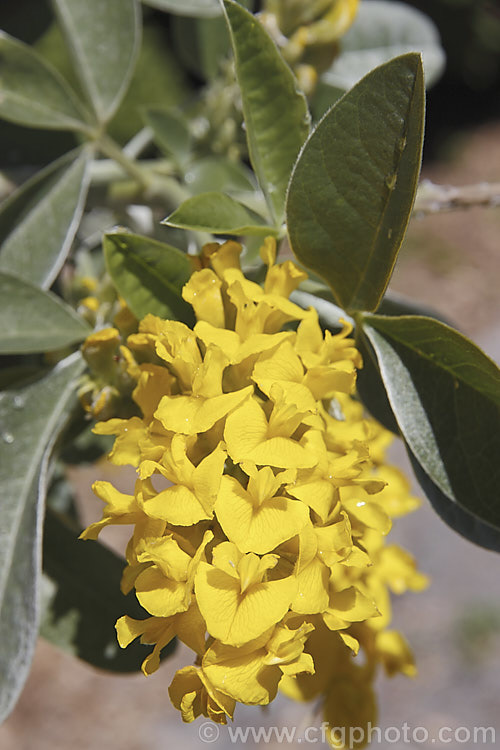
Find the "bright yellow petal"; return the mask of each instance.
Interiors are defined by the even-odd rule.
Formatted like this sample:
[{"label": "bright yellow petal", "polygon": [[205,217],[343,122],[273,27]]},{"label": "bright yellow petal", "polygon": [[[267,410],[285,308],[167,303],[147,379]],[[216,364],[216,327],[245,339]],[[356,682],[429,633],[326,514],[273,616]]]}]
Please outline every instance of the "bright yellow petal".
[{"label": "bright yellow petal", "polygon": [[169,693],[170,699],[175,708],[181,711],[183,721],[188,723],[194,721],[202,712],[202,705],[201,694],[203,686],[199,677],[197,668],[193,666],[188,666],[176,672],[169,688]]},{"label": "bright yellow petal", "polygon": [[314,557],[311,562],[300,571],[297,576],[298,592],[292,603],[291,607],[294,612],[305,614],[319,613],[323,612],[327,609],[329,602],[328,581],[329,583],[329,570],[318,557]]},{"label": "bright yellow petal", "polygon": [[225,272],[229,269],[235,269],[240,272],[240,256],[243,249],[241,244],[233,240],[229,240],[221,244],[215,243],[209,243],[203,247],[203,253],[209,260],[212,267],[219,277],[223,279]]},{"label": "bright yellow petal", "polygon": [[271,295],[278,295],[287,298],[299,286],[301,282],[307,279],[307,273],[297,267],[293,262],[288,260],[283,263],[270,267],[267,273],[265,281],[265,293]]},{"label": "bright yellow petal", "polygon": [[208,632],[214,637],[230,645],[239,646],[259,636],[272,625],[279,621],[288,610],[291,601],[296,591],[296,582],[294,577],[256,584],[245,591],[242,596],[239,581],[221,570],[202,562],[199,566],[195,581],[196,597],[202,614],[207,624]]},{"label": "bright yellow petal", "polygon": [[312,393],[316,400],[332,398],[339,392],[349,394],[354,391],[356,380],[356,371],[352,362],[347,361],[340,363],[336,363],[329,366],[320,366],[309,369],[304,379],[304,384]]},{"label": "bright yellow petal", "polygon": [[221,348],[212,344],[208,346],[204,358],[203,363],[198,369],[193,379],[192,388],[192,395],[209,399],[222,395],[222,383],[223,371],[229,363],[229,359]]},{"label": "bright yellow petal", "polygon": [[222,328],[218,328],[202,320],[195,325],[194,330],[197,336],[206,346],[214,345],[220,348],[228,357],[232,362],[236,355],[240,346],[240,338],[236,332]]},{"label": "bright yellow petal", "polygon": [[314,631],[308,637],[304,650],[311,655],[314,663],[315,670],[313,674],[302,673],[294,677],[284,675],[280,685],[280,690],[295,700],[302,701],[309,701],[321,695],[325,695],[330,685],[340,677],[344,672],[350,668],[351,654],[336,633],[328,630],[324,624],[316,619]]},{"label": "bright yellow petal", "polygon": [[139,562],[150,562],[154,563],[163,571],[164,575],[178,581],[185,581],[187,577],[188,568],[192,558],[179,546],[178,542],[171,534],[158,538],[142,539],[138,546],[137,558]]},{"label": "bright yellow petal", "polygon": [[213,565],[217,568],[223,571],[232,577],[239,581],[238,565],[243,555],[234,543],[229,541],[227,542],[222,542],[215,547],[212,554]]},{"label": "bright yellow petal", "polygon": [[250,461],[259,465],[269,465],[281,468],[301,468],[313,466],[317,462],[317,458],[297,441],[287,437],[280,436],[268,438],[268,432],[269,426],[263,411],[255,399],[250,399],[229,415],[226,421],[224,436],[229,454],[236,463],[243,461]]},{"label": "bright yellow petal", "polygon": [[335,488],[333,484],[323,479],[315,479],[311,481],[298,481],[286,486],[287,492],[294,497],[311,507],[318,515],[322,521],[326,521],[335,503]]},{"label": "bright yellow petal", "polygon": [[220,419],[224,417],[246,399],[252,393],[253,388],[249,386],[236,392],[224,394],[208,399],[182,395],[169,397],[163,397],[155,414],[167,430],[186,435],[192,435],[208,431]]},{"label": "bright yellow petal", "polygon": [[160,617],[168,617],[182,611],[187,610],[188,606],[185,583],[169,579],[164,574],[158,566],[154,565],[141,572],[136,581],[136,592],[139,603],[151,614]]},{"label": "bright yellow petal", "polygon": [[308,509],[302,503],[282,497],[272,497],[258,506],[247,491],[233,477],[223,477],[222,483],[215,507],[217,517],[227,537],[236,544],[242,552],[254,552],[262,554],[270,551],[299,532],[309,520]]},{"label": "bright yellow petal", "polygon": [[359,641],[347,632],[342,631],[338,630],[337,633],[348,648],[350,648],[354,655],[357,655],[359,651],[360,645]]},{"label": "bright yellow petal", "polygon": [[310,654],[302,653],[297,660],[289,664],[283,664],[279,666],[284,675],[293,676],[304,673],[314,674],[315,669],[314,662]]},{"label": "bright yellow petal", "polygon": [[203,654],[205,649],[206,625],[195,599],[193,596],[193,600],[188,610],[180,613],[176,615],[175,624],[176,632],[179,638],[192,650],[199,655]]},{"label": "bright yellow petal", "polygon": [[214,686],[221,691],[228,694],[236,700],[249,705],[267,705],[276,695],[279,681],[282,673],[278,667],[264,665],[265,652],[262,648],[249,654],[243,649],[226,645],[216,641],[207,652],[203,661],[203,670]]},{"label": "bright yellow petal", "polygon": [[105,526],[112,524],[131,524],[136,522],[140,514],[140,510],[136,501],[135,496],[126,494],[120,492],[108,482],[102,481],[96,481],[92,487],[95,494],[106,503],[103,512],[103,518],[99,521],[92,524],[80,534],[80,539],[97,539],[100,532]]},{"label": "bright yellow petal", "polygon": [[351,517],[359,521],[365,525],[376,530],[385,535],[390,531],[392,524],[389,517],[382,508],[378,505],[376,501],[371,501],[367,496],[367,499],[354,499],[342,500],[342,505]]},{"label": "bright yellow petal", "polygon": [[141,643],[154,645],[154,649],[144,660],[142,666],[142,670],[146,676],[159,669],[161,650],[174,638],[176,633],[175,624],[175,618],[162,618],[152,617],[141,621],[125,616],[117,621],[116,626],[117,636],[119,644],[123,648],[133,641],[136,637],[141,636]]},{"label": "bright yellow petal", "polygon": [[194,492],[199,501],[202,505],[207,513],[211,513],[218,494],[225,462],[227,454],[220,443],[218,447],[202,460],[194,470],[192,479]]},{"label": "bright yellow petal", "polygon": [[232,718],[235,705],[235,701],[214,688],[200,669],[193,666],[189,666],[177,671],[169,688],[169,695],[173,705],[181,711],[183,721],[190,722],[202,714],[221,724],[226,724],[226,715]]},{"label": "bright yellow petal", "polygon": [[212,514],[207,512],[198,499],[197,495],[190,489],[183,485],[175,485],[160,492],[152,498],[147,500],[143,505],[143,509],[150,517],[155,518],[162,519],[174,525],[185,526],[190,526],[197,523],[202,520],[210,518]]},{"label": "bright yellow petal", "polygon": [[376,706],[374,693],[370,682],[366,677],[366,673],[354,665],[332,682],[323,705],[323,716],[328,725],[326,735],[328,741],[334,750],[359,750],[367,744],[369,726],[376,726]]},{"label": "bright yellow petal", "polygon": [[221,292],[222,282],[212,270],[207,268],[193,273],[190,279],[184,286],[182,290],[182,296],[193,308],[197,319],[205,321],[216,327],[223,328],[225,323],[225,316]]},{"label": "bright yellow petal", "polygon": [[172,386],[175,382],[175,378],[171,374],[166,367],[151,364],[141,365],[141,372],[138,383],[132,394],[134,400],[138,405],[141,408],[145,421],[150,421],[155,411],[162,396],[171,393]]},{"label": "bright yellow petal", "polygon": [[383,664],[385,671],[388,676],[392,676],[400,672],[410,677],[414,677],[417,672],[413,655],[407,642],[399,632],[385,630],[376,634],[376,646],[377,654]]},{"label": "bright yellow petal", "polygon": [[420,591],[426,588],[428,584],[428,578],[417,569],[415,560],[409,553],[397,545],[389,545],[383,549],[377,564],[376,572],[382,579],[387,582],[394,593],[401,594],[409,589],[413,591]]},{"label": "bright yellow petal", "polygon": [[142,420],[137,417],[133,417],[127,420],[117,419],[111,419],[104,422],[99,422],[94,426],[93,430],[96,434],[105,435],[117,435],[113,448],[109,455],[109,460],[116,465],[128,465],[137,466],[141,457],[139,442],[146,434],[146,427]]},{"label": "bright yellow petal", "polygon": [[368,598],[355,587],[352,586],[342,591],[331,593],[327,611],[322,615],[326,625],[333,630],[341,629],[348,623],[359,622],[380,614],[373,600]]}]

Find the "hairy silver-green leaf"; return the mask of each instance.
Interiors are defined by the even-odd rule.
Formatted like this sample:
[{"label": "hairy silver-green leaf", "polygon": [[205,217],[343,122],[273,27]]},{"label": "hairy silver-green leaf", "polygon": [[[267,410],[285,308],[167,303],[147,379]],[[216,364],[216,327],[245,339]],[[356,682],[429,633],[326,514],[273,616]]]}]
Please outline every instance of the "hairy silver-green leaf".
[{"label": "hairy silver-green leaf", "polygon": [[381,375],[377,358],[368,339],[363,334],[362,329],[356,328],[356,346],[362,357],[363,367],[357,372],[356,385],[357,393],[368,412],[389,431],[393,432],[397,437],[401,437],[400,429],[389,402],[383,380]]},{"label": "hairy silver-green leaf", "polygon": [[[248,167],[240,162],[235,162],[226,157],[220,156],[209,156],[197,160],[185,171],[184,179],[188,189],[194,195],[202,193],[217,191],[223,191],[233,197],[237,194],[243,193],[257,195],[256,183],[253,178],[253,174]],[[258,196],[263,197],[259,190]]]},{"label": "hairy silver-green leaf", "polygon": [[173,318],[189,323],[193,322],[193,312],[191,306],[182,299],[182,287],[190,279],[191,265],[187,255],[174,247],[150,238],[119,230],[105,235],[103,245],[107,268],[118,292],[125,300],[136,317],[140,319],[149,313],[165,318]]},{"label": "hairy silver-green leaf", "polygon": [[0,206],[0,270],[20,277],[45,289],[49,288],[58,274],[66,258],[79,225],[85,202],[89,183],[91,154],[86,149],[76,154],[66,155],[38,173],[24,184]]},{"label": "hairy silver-green leaf", "polygon": [[329,329],[340,329],[344,326],[342,321],[354,324],[354,320],[342,309],[337,306],[330,300],[320,295],[299,289],[291,293],[290,299],[303,308],[306,309],[313,306],[318,314],[319,321],[322,327]]},{"label": "hairy silver-green leaf", "polygon": [[[356,389],[363,403],[370,413],[389,430],[400,437],[400,431],[388,400],[386,392],[381,376],[377,359],[369,342],[363,334],[362,330],[358,328],[356,332],[356,345],[362,355],[363,367],[357,372]],[[434,310],[426,305],[422,305],[398,293],[388,290],[384,296],[379,308],[379,314],[392,316],[415,315],[432,317],[448,325],[448,321],[443,318]]]},{"label": "hairy silver-green leaf", "polygon": [[37,593],[41,556],[41,530],[44,503],[45,471],[51,447],[58,429],[75,397],[75,382],[84,367],[80,354],[75,354],[59,363],[48,375],[24,388],[9,390],[1,394],[0,407],[0,477],[1,497],[0,544],[0,722],[8,715],[17,700],[28,674],[37,635],[38,615],[38,598]]},{"label": "hairy silver-green leaf", "polygon": [[374,349],[391,407],[403,436],[423,470],[447,497],[484,522],[500,528],[500,496],[498,490],[500,479],[500,372],[494,363],[469,340],[451,328],[433,319],[414,316],[391,317],[366,315],[360,317],[363,331]]},{"label": "hairy silver-green leaf", "polygon": [[157,107],[150,107],[145,109],[144,114],[144,119],[147,125],[152,129],[154,141],[158,146],[168,157],[172,157],[177,164],[184,165],[189,158],[191,147],[191,137],[188,119],[178,111],[172,109]]},{"label": "hairy silver-green leaf", "polygon": [[374,310],[378,306],[390,278],[411,212],[419,175],[423,137],[424,103],[423,71],[419,55],[409,54],[391,61],[373,71],[337,102],[321,121],[303,148],[291,178],[287,200],[287,223],[292,249],[303,264],[312,269],[328,282],[339,305],[348,310]]},{"label": "hairy silver-green leaf", "polygon": [[170,226],[208,232],[215,234],[250,235],[276,235],[277,229],[266,224],[263,218],[239,202],[224,193],[209,192],[197,195],[187,200],[175,211],[162,222]]},{"label": "hairy silver-green leaf", "polygon": [[407,451],[416,477],[434,510],[445,523],[456,532],[471,542],[489,550],[500,552],[500,530],[481,521],[475,516],[467,511],[444,494],[425,472],[406,444]]},{"label": "hairy silver-green leaf", "polygon": [[59,73],[29,46],[0,31],[0,118],[31,127],[65,130],[83,130],[87,127],[86,122],[88,116],[84,108],[78,101],[75,94]]},{"label": "hairy silver-green leaf", "polygon": [[52,0],[67,41],[79,78],[100,123],[109,121],[118,107],[125,93],[133,72],[140,46],[140,15],[138,0],[60,0]]},{"label": "hairy silver-green leaf", "polygon": [[430,18],[412,7],[403,3],[385,0],[372,0],[360,4],[354,23],[340,41],[341,51],[329,70],[321,76],[321,80],[331,86],[345,90],[350,88],[371,70],[397,56],[410,52],[422,52],[426,86],[430,86],[440,77],[445,65],[445,55],[440,43],[438,30]]},{"label": "hairy silver-green leaf", "polygon": [[183,16],[206,17],[211,17],[219,15],[221,11],[219,0],[142,0],[144,4],[148,5],[167,12]]},{"label": "hairy silver-green leaf", "polygon": [[186,70],[203,80],[210,81],[217,77],[221,72],[221,63],[228,55],[231,47],[226,20],[222,14],[214,17],[194,17],[176,15],[171,18],[172,37],[175,51],[178,59]]},{"label": "hairy silver-green leaf", "polygon": [[0,314],[2,321],[2,328],[0,332],[0,354],[16,354],[56,350],[83,340],[92,331],[87,323],[55,295],[48,291],[44,291],[17,277],[0,272]]},{"label": "hairy silver-green leaf", "polygon": [[246,132],[251,162],[268,203],[269,209],[278,228],[283,220],[286,189],[293,166],[301,148],[309,133],[310,117],[305,97],[297,88],[296,79],[278,51],[274,42],[258,19],[245,9],[231,0],[223,0],[235,58],[236,72],[241,92]]}]

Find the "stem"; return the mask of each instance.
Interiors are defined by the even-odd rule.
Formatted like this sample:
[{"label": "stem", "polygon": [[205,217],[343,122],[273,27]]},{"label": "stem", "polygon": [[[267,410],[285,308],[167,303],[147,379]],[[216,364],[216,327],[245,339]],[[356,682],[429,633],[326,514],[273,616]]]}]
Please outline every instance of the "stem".
[{"label": "stem", "polygon": [[[124,168],[117,163],[115,159],[107,158],[102,158],[93,161],[91,168],[91,179],[93,184],[104,185],[120,180],[124,180]],[[170,176],[173,172],[172,164],[167,160],[149,159],[141,160],[141,168],[146,175],[150,177],[151,181],[156,181],[159,177],[162,179]]]},{"label": "stem", "polygon": [[500,183],[482,183],[457,187],[453,186],[437,185],[425,179],[419,186],[414,208],[415,215],[427,215],[445,211],[460,210],[478,206],[491,207],[500,207]]},{"label": "stem", "polygon": [[131,177],[141,186],[145,194],[145,198],[149,201],[161,200],[172,206],[177,206],[185,200],[190,197],[190,193],[175,179],[156,172],[151,162],[140,165],[123,151],[115,141],[105,134],[101,134],[96,140],[97,146],[103,153],[114,161]]},{"label": "stem", "polygon": [[103,133],[97,140],[97,145],[102,152],[111,158],[121,166],[125,172],[140,184],[146,191],[151,185],[151,177],[133,160],[128,157],[113,139]]}]

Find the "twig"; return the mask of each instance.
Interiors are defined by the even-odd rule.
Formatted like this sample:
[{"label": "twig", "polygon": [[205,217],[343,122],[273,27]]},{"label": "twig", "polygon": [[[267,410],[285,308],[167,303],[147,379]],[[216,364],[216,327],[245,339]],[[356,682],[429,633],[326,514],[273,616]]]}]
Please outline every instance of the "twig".
[{"label": "twig", "polygon": [[417,215],[427,215],[446,211],[461,210],[478,206],[489,207],[500,207],[500,183],[480,183],[471,185],[459,186],[437,185],[428,180],[423,180],[419,186],[413,212]]}]

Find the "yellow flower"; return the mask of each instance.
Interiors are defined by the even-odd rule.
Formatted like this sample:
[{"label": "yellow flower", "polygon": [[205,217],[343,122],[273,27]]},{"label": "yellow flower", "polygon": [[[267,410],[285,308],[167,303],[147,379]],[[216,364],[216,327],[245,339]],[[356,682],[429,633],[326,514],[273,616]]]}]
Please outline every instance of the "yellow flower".
[{"label": "yellow flower", "polygon": [[[410,650],[400,634],[387,630],[391,614],[390,593],[421,589],[427,582],[406,551],[384,543],[393,519],[414,509],[417,504],[399,470],[385,464],[385,451],[390,439],[384,429],[366,416],[355,396],[356,371],[363,365],[347,324],[335,335],[321,330],[315,310],[301,310],[287,298],[306,275],[290,261],[277,265],[275,241],[268,237],[260,253],[268,269],[263,286],[245,278],[239,264],[240,246],[234,242],[207,245],[182,295],[193,305],[198,321],[194,327],[148,315],[119,351],[137,414],[97,423],[95,432],[117,436],[109,459],[118,465],[132,464],[138,475],[133,494],[121,494],[107,482],[97,482],[93,489],[105,503],[103,518],[83,532],[82,538],[96,539],[102,527],[111,524],[132,524],[121,590],[134,592],[150,617],[140,622],[124,616],[117,623],[118,641],[123,648],[136,638],[153,647],[142,666],[146,675],[158,669],[161,651],[176,635],[194,651],[197,664],[178,670],[170,687],[170,698],[187,722],[202,714],[222,724],[232,717],[237,702],[261,706],[273,700],[279,688],[299,701],[322,695],[325,720],[332,726],[361,726],[373,716],[372,684],[378,664],[388,673],[415,673]],[[118,336],[110,330],[85,344],[86,353],[116,351]],[[340,737],[331,736],[333,747],[339,747]]]},{"label": "yellow flower", "polygon": [[135,495],[128,495],[120,492],[108,482],[102,481],[96,481],[92,488],[96,495],[105,502],[105,506],[102,519],[98,522],[92,524],[81,534],[80,538],[85,539],[97,539],[100,532],[105,526],[112,524],[123,524],[127,525],[136,522],[140,517],[140,512]]},{"label": "yellow flower", "polygon": [[213,533],[207,530],[201,544],[192,556],[183,550],[173,535],[168,534],[159,538],[144,539],[137,555],[138,563],[152,563],[138,574],[135,584],[137,596],[140,603],[147,611],[156,616],[165,617],[187,610],[190,603],[195,572],[204,554],[206,544],[213,538]]},{"label": "yellow flower", "polygon": [[283,676],[314,672],[314,665],[311,655],[303,652],[304,644],[310,632],[315,628],[310,624],[306,623],[293,630],[281,624],[267,631],[259,638],[238,648],[215,641],[206,652],[202,664],[203,671],[214,686],[222,692],[233,696],[237,701],[250,705],[264,705],[273,700],[276,695],[279,683]]},{"label": "yellow flower", "polygon": [[142,669],[145,675],[149,675],[158,669],[160,662],[160,653],[176,635],[197,654],[203,654],[205,645],[205,624],[194,598],[192,603],[187,610],[168,617],[151,617],[145,620],[136,620],[128,616],[120,617],[116,624],[117,636],[119,644],[123,649],[139,636],[142,644],[154,644],[153,652],[147,656],[142,665]]},{"label": "yellow flower", "polygon": [[169,694],[173,705],[181,711],[182,719],[186,722],[191,722],[201,714],[205,715],[217,723],[226,724],[228,715],[232,719],[235,705],[235,699],[228,696],[212,686],[201,669],[189,666],[178,670],[169,688]]},{"label": "yellow flower", "polygon": [[297,587],[296,578],[292,576],[275,580],[267,580],[267,571],[275,567],[279,559],[277,555],[264,555],[262,558],[252,553],[242,554],[233,542],[222,542],[213,550],[213,565],[199,563],[195,581],[196,598],[201,612],[205,619],[209,633],[226,644],[238,646],[256,638],[271,626],[280,621],[288,611]]},{"label": "yellow flower", "polygon": [[248,464],[246,470],[250,476],[246,490],[235,477],[223,476],[215,507],[215,512],[224,532],[229,540],[235,543],[238,549],[243,553],[252,552],[263,554],[272,550],[285,541],[299,533],[309,520],[307,508],[303,503],[277,494],[281,487],[294,476],[290,471],[280,472],[275,476],[270,467],[265,467],[259,471],[254,464]]},{"label": "yellow flower", "polygon": [[188,444],[185,435],[175,434],[170,445],[170,452],[165,455],[162,463],[149,460],[143,461],[139,467],[140,477],[146,479],[156,472],[172,482],[172,486],[162,490],[142,501],[142,508],[148,516],[164,520],[174,525],[190,526],[204,519],[210,519],[213,515],[213,508],[219,491],[226,454],[221,444],[195,467],[187,455]]}]

